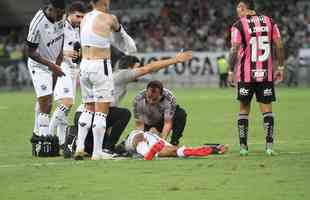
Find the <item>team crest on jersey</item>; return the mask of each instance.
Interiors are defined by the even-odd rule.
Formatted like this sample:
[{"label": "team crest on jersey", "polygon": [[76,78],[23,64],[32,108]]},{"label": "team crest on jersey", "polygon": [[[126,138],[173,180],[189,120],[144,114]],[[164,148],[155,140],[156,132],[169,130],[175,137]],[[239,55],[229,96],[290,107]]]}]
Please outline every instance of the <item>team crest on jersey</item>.
[{"label": "team crest on jersey", "polygon": [[58,25],[58,29],[63,29],[64,27],[64,23],[63,22],[59,22]]},{"label": "team crest on jersey", "polygon": [[48,24],[44,24],[44,28],[47,29],[49,28],[49,25]]}]

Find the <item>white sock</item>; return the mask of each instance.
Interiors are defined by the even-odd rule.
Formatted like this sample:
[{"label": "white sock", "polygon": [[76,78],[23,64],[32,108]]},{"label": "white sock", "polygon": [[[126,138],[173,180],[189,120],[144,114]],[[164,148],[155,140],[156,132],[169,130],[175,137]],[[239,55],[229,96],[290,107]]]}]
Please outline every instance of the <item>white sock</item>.
[{"label": "white sock", "polygon": [[78,126],[78,131],[77,146],[76,151],[84,151],[85,145],[85,140],[88,132],[91,127],[91,124],[93,116],[94,113],[92,112],[87,111],[83,111],[79,119]]},{"label": "white sock", "polygon": [[66,123],[60,123],[57,128],[57,134],[59,138],[59,144],[61,145],[65,143],[66,132],[68,125],[67,121]]},{"label": "white sock", "polygon": [[145,141],[142,141],[138,143],[136,147],[136,149],[137,153],[142,154],[140,155],[144,156],[148,153],[149,149],[150,149],[148,145]]},{"label": "white sock", "polygon": [[[51,119],[50,125],[49,128],[49,133],[50,135],[54,135],[59,125],[63,124],[65,127],[66,129],[67,121],[67,114],[69,110],[70,109],[63,105],[59,105],[55,110]],[[65,132],[63,131],[57,133],[59,137],[63,137],[65,136]]]},{"label": "white sock", "polygon": [[43,113],[39,113],[38,121],[39,127],[39,134],[40,136],[44,135],[42,136],[47,136],[49,133],[49,125],[50,119],[48,114]]},{"label": "white sock", "polygon": [[178,148],[176,152],[177,156],[180,157],[185,157],[184,152],[184,151],[186,148],[187,147],[183,146],[179,148]]},{"label": "white sock", "polygon": [[93,134],[94,145],[93,146],[93,155],[102,153],[102,147],[105,133],[106,129],[106,114],[97,112],[96,111],[95,115],[92,128]]},{"label": "white sock", "polygon": [[38,120],[40,112],[40,107],[38,101],[36,101],[35,108],[35,117],[34,126],[33,133],[37,134],[38,136],[39,134],[39,125]]}]

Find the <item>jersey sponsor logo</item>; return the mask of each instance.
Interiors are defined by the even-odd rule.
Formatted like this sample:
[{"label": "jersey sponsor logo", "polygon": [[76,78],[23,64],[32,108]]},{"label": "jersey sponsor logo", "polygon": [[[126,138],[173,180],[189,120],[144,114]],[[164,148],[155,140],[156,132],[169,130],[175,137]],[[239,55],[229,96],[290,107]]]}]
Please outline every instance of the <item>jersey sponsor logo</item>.
[{"label": "jersey sponsor logo", "polygon": [[61,35],[60,35],[54,39],[47,43],[47,47],[49,47],[63,38],[63,34]]},{"label": "jersey sponsor logo", "polygon": [[265,69],[256,69],[252,70],[252,77],[255,78],[263,78],[267,76],[267,70]]},{"label": "jersey sponsor logo", "polygon": [[253,31],[250,27],[248,30],[248,31],[250,34],[255,33],[265,32],[269,32],[269,30],[267,26],[264,26],[260,27],[253,27]]},{"label": "jersey sponsor logo", "polygon": [[268,88],[264,90],[263,93],[264,96],[272,96],[272,89],[270,88]]},{"label": "jersey sponsor logo", "polygon": [[264,16],[260,15],[262,16],[258,16],[258,18],[252,17],[248,19],[246,19],[247,21],[247,23],[257,23],[261,22],[265,23],[265,19]]},{"label": "jersey sponsor logo", "polygon": [[249,95],[249,89],[244,88],[240,88],[239,90],[239,94],[242,96],[246,96]]}]

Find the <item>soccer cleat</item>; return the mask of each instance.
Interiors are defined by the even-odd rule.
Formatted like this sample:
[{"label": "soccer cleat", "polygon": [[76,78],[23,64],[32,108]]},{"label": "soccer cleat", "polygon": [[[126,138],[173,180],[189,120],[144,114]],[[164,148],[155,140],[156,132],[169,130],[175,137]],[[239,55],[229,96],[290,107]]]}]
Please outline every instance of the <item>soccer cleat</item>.
[{"label": "soccer cleat", "polygon": [[267,148],[269,149],[266,149],[266,155],[271,156],[275,156],[276,154],[271,148]]},{"label": "soccer cleat", "polygon": [[104,152],[100,152],[100,153],[93,154],[91,158],[91,160],[100,160],[111,159],[113,158],[113,154],[108,153]]},{"label": "soccer cleat", "polygon": [[76,153],[75,151],[74,158],[76,160],[83,160],[85,156],[86,157],[89,156],[87,155],[89,154],[83,151],[77,151]]},{"label": "soccer cleat", "polygon": [[217,146],[217,148],[218,152],[216,153],[221,154],[225,154],[223,153],[227,152],[228,148],[228,145],[221,145]]},{"label": "soccer cleat", "polygon": [[149,151],[144,157],[144,160],[152,160],[156,154],[157,153],[161,151],[165,146],[165,145],[164,141],[160,140],[154,144]]},{"label": "soccer cleat", "polygon": [[63,149],[63,156],[66,160],[67,159],[72,157],[72,152],[66,145]]},{"label": "soccer cleat", "polygon": [[240,151],[240,156],[247,156],[248,154],[248,150],[244,148],[241,148]]}]

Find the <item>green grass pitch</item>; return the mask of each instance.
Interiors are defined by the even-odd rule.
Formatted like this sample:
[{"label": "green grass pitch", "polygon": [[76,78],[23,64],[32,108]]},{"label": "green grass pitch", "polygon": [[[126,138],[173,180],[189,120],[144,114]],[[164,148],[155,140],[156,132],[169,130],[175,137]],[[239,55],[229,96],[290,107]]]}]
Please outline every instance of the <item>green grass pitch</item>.
[{"label": "green grass pitch", "polygon": [[[184,107],[188,114],[188,120],[182,141],[183,144],[195,146],[208,142],[216,142],[229,144],[229,152],[221,156],[214,156],[198,159],[173,159],[155,160],[148,162],[140,160],[125,160],[83,161],[65,160],[61,158],[35,158],[31,156],[31,147],[29,141],[33,129],[34,92],[0,92],[0,200],[97,200],[101,199],[118,200],[173,200],[199,200],[203,199],[226,200],[310,200],[310,88],[292,89],[279,88],[277,92],[278,100],[273,107],[275,115],[275,149],[279,155],[272,157],[267,157],[264,153],[264,138],[262,118],[255,100],[252,105],[252,112],[250,116],[249,139],[249,156],[240,158],[239,153],[236,123],[238,111],[238,103],[235,99],[235,91],[231,89],[224,90],[216,89],[178,89],[174,90],[178,103]],[[131,101],[136,91],[130,91],[123,106],[131,108]],[[131,122],[123,137],[131,130],[133,122]]]}]

